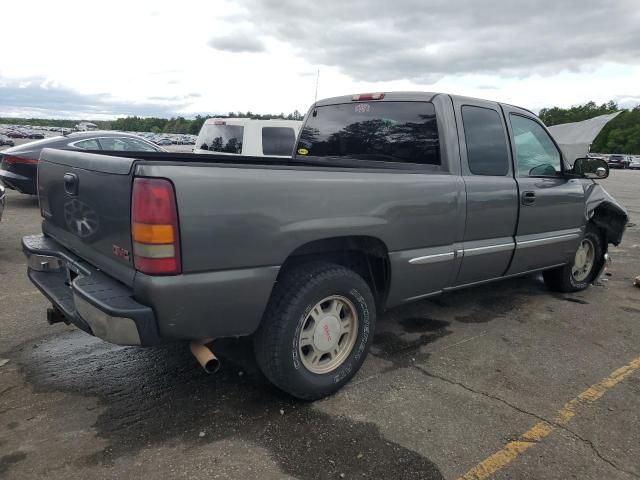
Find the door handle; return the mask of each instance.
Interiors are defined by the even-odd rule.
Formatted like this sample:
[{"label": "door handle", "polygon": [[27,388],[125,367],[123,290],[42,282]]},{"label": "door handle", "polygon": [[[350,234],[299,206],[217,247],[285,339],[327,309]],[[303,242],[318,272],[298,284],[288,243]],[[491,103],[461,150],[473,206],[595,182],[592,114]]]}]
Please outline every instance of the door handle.
[{"label": "door handle", "polygon": [[534,191],[524,191],[522,194],[521,198],[523,206],[524,205],[530,205],[534,203],[535,201],[536,196]]}]

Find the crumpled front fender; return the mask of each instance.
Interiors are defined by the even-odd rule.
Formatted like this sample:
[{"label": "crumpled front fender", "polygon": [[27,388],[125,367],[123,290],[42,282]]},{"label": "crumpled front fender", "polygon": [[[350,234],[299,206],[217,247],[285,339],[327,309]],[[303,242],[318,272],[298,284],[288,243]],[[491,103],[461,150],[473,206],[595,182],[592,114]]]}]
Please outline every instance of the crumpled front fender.
[{"label": "crumpled front fender", "polygon": [[611,196],[602,186],[594,182],[585,186],[585,216],[587,221],[591,221],[605,232],[607,242],[617,246],[621,241],[629,219],[626,209]]}]

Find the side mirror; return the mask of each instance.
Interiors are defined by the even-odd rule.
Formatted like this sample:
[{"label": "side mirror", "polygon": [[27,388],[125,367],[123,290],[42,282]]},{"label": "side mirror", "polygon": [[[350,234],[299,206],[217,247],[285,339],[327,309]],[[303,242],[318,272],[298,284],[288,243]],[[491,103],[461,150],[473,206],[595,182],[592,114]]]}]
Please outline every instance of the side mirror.
[{"label": "side mirror", "polygon": [[572,173],[586,178],[597,179],[603,179],[609,177],[609,166],[605,160],[598,158],[592,158],[584,157],[576,159],[573,165]]}]

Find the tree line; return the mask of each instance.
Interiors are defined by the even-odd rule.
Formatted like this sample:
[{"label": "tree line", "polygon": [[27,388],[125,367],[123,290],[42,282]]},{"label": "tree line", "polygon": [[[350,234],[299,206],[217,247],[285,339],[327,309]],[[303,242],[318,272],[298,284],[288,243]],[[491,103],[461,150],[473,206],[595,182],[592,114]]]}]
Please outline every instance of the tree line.
[{"label": "tree line", "polygon": [[621,113],[608,123],[596,138],[590,149],[593,152],[608,154],[614,153],[640,155],[640,104],[631,109],[621,109],[613,100],[598,106],[595,102],[591,101],[582,105],[578,105],[570,108],[543,108],[539,114],[540,119],[548,126],[566,123],[583,121],[601,115],[621,111]]},{"label": "tree line", "polygon": [[[542,109],[539,113],[540,119],[548,126],[564,123],[583,121],[597,116],[622,110],[620,114],[607,124],[595,140],[591,148],[591,152],[631,154],[640,155],[640,105],[636,105],[633,109],[621,109],[614,100],[598,105],[591,101],[584,104],[565,108],[555,107]],[[133,116],[107,121],[93,121],[100,129],[139,132],[190,134],[197,135],[206,119],[214,117],[198,115],[191,120],[180,116],[171,118],[143,117]],[[77,124],[78,120],[0,118],[0,123],[4,124],[65,127],[72,128]],[[296,110],[289,114],[257,114],[250,112],[230,112],[226,115],[217,115],[216,117],[236,118],[241,117],[256,119],[279,119],[302,120],[303,114]]]},{"label": "tree line", "polygon": [[[144,132],[182,134],[190,134],[197,135],[205,121],[210,118],[247,118],[265,120],[274,119],[303,120],[303,115],[300,111],[296,110],[286,115],[282,113],[278,114],[259,114],[251,112],[230,112],[226,115],[209,115],[205,116],[199,115],[192,119],[188,119],[181,116],[169,118],[130,116],[107,121],[91,120],[99,129],[138,132]],[[0,118],[0,124],[43,126],[49,126],[67,128],[73,128],[80,120],[41,119],[37,118]]]}]

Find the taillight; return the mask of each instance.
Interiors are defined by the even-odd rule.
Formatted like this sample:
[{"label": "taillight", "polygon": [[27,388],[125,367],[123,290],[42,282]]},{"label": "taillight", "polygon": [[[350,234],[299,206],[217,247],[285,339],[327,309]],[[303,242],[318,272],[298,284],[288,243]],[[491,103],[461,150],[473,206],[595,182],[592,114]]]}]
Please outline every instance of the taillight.
[{"label": "taillight", "polygon": [[364,101],[377,100],[381,100],[384,98],[385,94],[380,92],[381,93],[373,93],[357,94],[352,96],[352,101]]},{"label": "taillight", "polygon": [[173,275],[181,273],[181,262],[180,253],[178,217],[174,190],[172,185],[168,180],[149,178],[135,178],[133,185],[131,216],[134,261],[135,269],[145,274],[160,275]]},{"label": "taillight", "polygon": [[22,157],[14,155],[5,154],[3,157],[3,161],[8,165],[25,164],[29,164],[34,165],[38,163],[38,159],[35,159],[26,157]]}]

